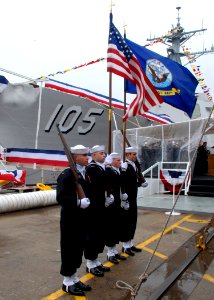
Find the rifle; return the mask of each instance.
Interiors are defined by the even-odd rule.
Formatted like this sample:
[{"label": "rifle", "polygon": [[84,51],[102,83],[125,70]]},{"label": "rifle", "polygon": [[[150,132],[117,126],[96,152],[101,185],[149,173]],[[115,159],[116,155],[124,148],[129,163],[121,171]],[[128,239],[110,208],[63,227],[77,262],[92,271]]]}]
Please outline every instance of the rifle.
[{"label": "rifle", "polygon": [[58,133],[58,134],[62,142],[64,149],[66,155],[69,163],[69,166],[72,172],[74,179],[76,187],[77,195],[78,195],[78,199],[81,199],[86,197],[82,187],[80,183],[78,181],[79,177],[78,176],[78,172],[76,168],[75,163],[72,156],[69,148],[62,133],[59,128],[59,124],[56,125]]},{"label": "rifle", "polygon": [[[142,173],[142,172],[139,160],[136,158],[135,164],[137,168],[137,173],[138,177],[142,184],[143,183],[146,181]],[[130,146],[131,148],[131,145],[127,138],[128,137],[125,137],[125,141],[129,148]],[[122,135],[123,135],[123,131],[121,130]]]}]

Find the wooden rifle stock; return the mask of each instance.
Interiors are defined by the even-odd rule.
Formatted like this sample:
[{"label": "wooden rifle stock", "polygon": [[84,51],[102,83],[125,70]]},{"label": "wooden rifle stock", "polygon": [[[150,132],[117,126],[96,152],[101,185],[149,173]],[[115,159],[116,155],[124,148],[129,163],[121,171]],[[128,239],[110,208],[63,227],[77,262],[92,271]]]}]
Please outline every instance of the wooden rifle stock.
[{"label": "wooden rifle stock", "polygon": [[64,137],[62,133],[59,128],[59,124],[56,125],[58,133],[58,134],[62,142],[64,149],[66,155],[69,163],[69,166],[72,172],[74,179],[76,187],[77,195],[78,195],[78,199],[81,199],[86,197],[82,187],[80,183],[78,181],[78,173],[72,155]]},{"label": "wooden rifle stock", "polygon": [[[137,158],[136,159],[135,164],[136,164],[138,176],[142,184],[143,183],[145,182],[145,179],[142,173],[141,167],[139,162]],[[125,137],[125,141],[128,147],[131,147],[131,145],[127,138],[128,137]],[[122,135],[123,135],[123,131],[121,130]]]}]

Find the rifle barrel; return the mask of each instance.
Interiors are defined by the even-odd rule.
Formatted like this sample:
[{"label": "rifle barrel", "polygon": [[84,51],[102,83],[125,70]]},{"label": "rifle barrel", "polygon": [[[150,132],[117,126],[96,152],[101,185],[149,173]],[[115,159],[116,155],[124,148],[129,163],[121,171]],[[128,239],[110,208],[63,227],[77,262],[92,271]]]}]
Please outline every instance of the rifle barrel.
[{"label": "rifle barrel", "polygon": [[74,177],[76,188],[78,196],[78,199],[81,199],[86,197],[82,187],[78,180],[79,179],[78,172],[76,168],[76,166],[69,148],[63,135],[60,129],[59,128],[59,124],[56,125],[58,133],[58,134],[60,138],[64,148],[65,153],[68,159],[69,165],[70,168]]}]

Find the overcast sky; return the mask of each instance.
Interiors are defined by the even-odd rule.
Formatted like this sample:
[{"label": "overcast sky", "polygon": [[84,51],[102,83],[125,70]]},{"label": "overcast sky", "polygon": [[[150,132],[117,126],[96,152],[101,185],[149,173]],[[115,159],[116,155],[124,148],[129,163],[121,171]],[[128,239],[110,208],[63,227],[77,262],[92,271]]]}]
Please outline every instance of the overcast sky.
[{"label": "overcast sky", "polygon": [[[109,27],[110,0],[39,0],[35,1],[29,0],[8,0],[1,3],[1,60],[0,67],[9,70],[34,78],[65,70],[102,57],[106,58]],[[146,1],[140,0],[114,0],[113,12],[114,24],[123,35],[123,25],[126,24],[127,38],[141,45],[147,44],[146,38],[167,34],[177,23],[177,6],[181,6],[180,14],[181,20],[181,25],[186,31],[207,28],[206,33],[195,36],[185,45],[193,51],[200,51],[204,48],[210,49],[214,41],[214,27],[212,1],[208,0],[161,0]],[[108,74],[106,70],[106,60],[87,67],[71,71],[66,74],[52,77],[54,79],[69,83],[83,88],[87,88],[93,91],[108,95]],[[214,82],[213,78],[214,62],[214,54],[201,56],[197,61],[206,83],[214,97]],[[113,97],[123,99],[123,80],[113,75]],[[148,48],[166,57],[166,47],[158,44]],[[19,82],[23,80],[0,71],[10,82]],[[188,62],[184,58],[183,63]],[[199,87],[197,91],[202,92]]]}]

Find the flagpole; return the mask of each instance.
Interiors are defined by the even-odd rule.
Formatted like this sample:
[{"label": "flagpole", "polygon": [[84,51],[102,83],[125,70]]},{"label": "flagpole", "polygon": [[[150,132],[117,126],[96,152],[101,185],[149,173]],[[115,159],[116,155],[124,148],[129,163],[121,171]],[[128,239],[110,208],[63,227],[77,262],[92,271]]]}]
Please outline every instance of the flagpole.
[{"label": "flagpole", "polygon": [[112,153],[111,152],[112,144],[111,146],[112,138],[112,131],[111,133],[112,129],[112,72],[110,72],[109,75],[109,103],[108,120],[108,154]]},{"label": "flagpole", "polygon": [[[123,155],[123,162],[125,162],[125,156],[126,140],[126,121],[127,120],[123,121],[123,150],[122,155],[123,153],[122,157]],[[125,87],[126,83],[126,79],[124,79],[124,116],[126,113],[126,89]],[[124,41],[126,38],[126,26],[124,23]]]},{"label": "flagpole", "polygon": [[[126,140],[126,121],[127,120],[123,121],[123,162],[125,162],[125,156]],[[126,113],[126,92],[124,88],[124,116]],[[125,84],[125,79],[124,82]]]},{"label": "flagpole", "polygon": [[[108,119],[108,154],[112,153],[111,152],[112,146],[112,72],[109,72],[109,102]],[[111,0],[110,9],[110,14],[112,14],[112,8],[114,5]]]}]

